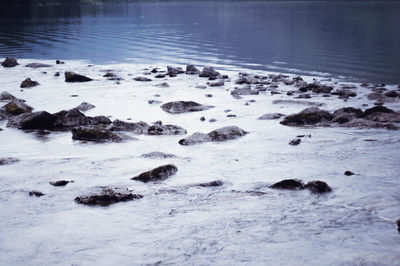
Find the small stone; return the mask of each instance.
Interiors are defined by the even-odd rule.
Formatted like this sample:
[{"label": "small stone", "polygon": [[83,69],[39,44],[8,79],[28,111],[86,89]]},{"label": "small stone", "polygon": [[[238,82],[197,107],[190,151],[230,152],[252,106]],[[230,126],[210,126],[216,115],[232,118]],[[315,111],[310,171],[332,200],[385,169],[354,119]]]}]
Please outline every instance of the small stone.
[{"label": "small stone", "polygon": [[238,116],[234,114],[233,114],[228,114],[227,117],[232,118],[234,118]]},{"label": "small stone", "polygon": [[354,175],[354,173],[350,171],[346,171],[345,170],[344,175],[349,176]]},{"label": "small stone", "polygon": [[115,203],[120,202],[124,202],[143,198],[143,196],[138,194],[132,194],[128,189],[116,188],[100,187],[101,190],[92,194],[79,196],[75,198],[75,202],[81,204],[92,206],[108,206]]},{"label": "small stone", "polygon": [[155,78],[164,78],[167,76],[164,74],[159,74],[155,75]]},{"label": "small stone", "polygon": [[156,182],[165,180],[170,177],[170,176],[175,175],[178,170],[176,166],[172,164],[167,164],[169,165],[163,165],[146,172],[144,172],[130,179],[146,183],[149,182]]},{"label": "small stone", "polygon": [[65,62],[58,60],[56,60],[56,64],[65,64]]},{"label": "small stone", "polygon": [[57,181],[52,181],[48,183],[54,186],[65,186],[69,183],[74,181],[59,180]]},{"label": "small stone", "polygon": [[213,123],[211,122],[215,122],[218,121],[214,118],[211,118],[209,121],[209,122]]},{"label": "small stone", "polygon": [[42,63],[30,63],[26,65],[25,66],[25,67],[36,68],[51,67],[51,65]]},{"label": "small stone", "polygon": [[196,184],[196,186],[205,187],[212,187],[223,186],[224,183],[220,180],[215,180],[217,181],[214,181],[203,183]]},{"label": "small stone", "polygon": [[205,94],[205,96],[211,98],[209,97],[213,97],[213,95],[211,94]]},{"label": "small stone", "polygon": [[270,188],[281,189],[296,190],[300,190],[305,189],[305,185],[304,184],[301,180],[295,179],[287,179],[276,183],[270,186]]},{"label": "small stone", "polygon": [[203,115],[200,119],[200,121],[205,121],[206,119]]},{"label": "small stone", "polygon": [[152,81],[150,78],[144,77],[135,77],[134,80],[136,81],[147,82]]},{"label": "small stone", "polygon": [[2,63],[1,65],[4,67],[14,67],[18,65],[19,65],[19,64],[15,58],[13,58],[7,57]]},{"label": "small stone", "polygon": [[[398,232],[400,232],[400,219],[399,219],[396,221],[397,225]],[[400,88],[400,85],[399,86]]]},{"label": "small stone", "polygon": [[301,143],[301,139],[299,138],[298,138],[291,140],[289,143],[289,145],[294,145],[292,146],[296,145],[299,145]]},{"label": "small stone", "polygon": [[29,88],[34,87],[40,85],[39,82],[35,81],[33,81],[29,78],[27,78],[20,84],[20,88]]},{"label": "small stone", "polygon": [[33,196],[40,197],[45,195],[45,194],[39,191],[35,190],[29,192],[29,196]]}]

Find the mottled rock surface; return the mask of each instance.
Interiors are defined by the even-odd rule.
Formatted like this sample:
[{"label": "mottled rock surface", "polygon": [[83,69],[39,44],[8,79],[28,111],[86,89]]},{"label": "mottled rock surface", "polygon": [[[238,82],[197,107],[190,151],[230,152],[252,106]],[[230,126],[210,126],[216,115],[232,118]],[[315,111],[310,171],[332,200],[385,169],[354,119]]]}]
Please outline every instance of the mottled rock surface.
[{"label": "mottled rock surface", "polygon": [[144,172],[130,179],[146,183],[149,182],[157,182],[165,180],[169,178],[170,176],[175,175],[178,170],[176,166],[172,164],[167,164],[169,165],[163,165],[146,172]]}]

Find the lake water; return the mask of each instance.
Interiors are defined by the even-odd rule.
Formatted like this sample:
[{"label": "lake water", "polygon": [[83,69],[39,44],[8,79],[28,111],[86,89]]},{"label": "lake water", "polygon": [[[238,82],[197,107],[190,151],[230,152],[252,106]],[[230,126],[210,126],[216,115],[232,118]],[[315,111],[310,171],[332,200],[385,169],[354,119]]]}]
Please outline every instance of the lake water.
[{"label": "lake water", "polygon": [[0,57],[13,56],[20,58],[49,59],[82,59],[97,63],[129,62],[138,63],[194,63],[200,65],[218,65],[227,68],[245,68],[307,74],[328,75],[359,81],[394,83],[400,83],[400,2],[383,1],[349,2],[327,2],[301,1],[299,2],[265,2],[149,3],[120,4],[116,5],[73,5],[54,7],[16,8],[18,9],[2,8],[0,15]]}]

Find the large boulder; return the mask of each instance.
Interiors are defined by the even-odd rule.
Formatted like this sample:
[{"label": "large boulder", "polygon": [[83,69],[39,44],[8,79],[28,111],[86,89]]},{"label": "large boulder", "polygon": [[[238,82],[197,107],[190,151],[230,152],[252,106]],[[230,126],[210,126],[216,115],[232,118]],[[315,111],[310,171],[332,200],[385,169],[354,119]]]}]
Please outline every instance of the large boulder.
[{"label": "large boulder", "polygon": [[143,198],[143,196],[138,194],[134,194],[126,188],[125,189],[119,188],[100,187],[96,192],[85,195],[79,196],[75,198],[75,202],[81,204],[92,206],[108,206],[115,203],[120,202],[124,202]]},{"label": "large boulder", "polygon": [[316,107],[311,107],[303,110],[299,113],[290,115],[284,118],[284,120],[280,122],[281,124],[289,126],[315,125],[321,122],[329,121],[333,119],[333,115],[329,112],[324,110],[322,110]]},{"label": "large boulder", "polygon": [[10,118],[8,123],[7,126],[10,127],[15,127],[21,129],[52,129],[54,128],[57,117],[45,111],[38,111],[40,112],[28,113],[20,114],[20,115]]},{"label": "large boulder", "polygon": [[1,65],[4,67],[14,67],[18,65],[19,65],[19,64],[15,58],[13,58],[7,57],[2,63]]},{"label": "large boulder", "polygon": [[278,189],[295,190],[301,190],[305,189],[305,185],[304,185],[303,181],[296,179],[285,179],[270,186],[270,188]]},{"label": "large boulder", "polygon": [[252,75],[244,75],[246,76],[242,76],[238,78],[235,82],[237,84],[255,84],[259,83],[259,79],[258,79]]},{"label": "large boulder", "polygon": [[89,141],[102,142],[110,141],[113,142],[120,142],[126,139],[128,139],[128,137],[124,135],[118,134],[102,126],[79,126],[81,127],[76,127],[72,129],[72,139],[75,140]]},{"label": "large boulder", "polygon": [[201,77],[215,78],[221,75],[220,74],[220,73],[216,71],[213,67],[209,66],[205,66],[199,75]]},{"label": "large boulder", "polygon": [[0,96],[0,101],[11,101],[17,99],[16,97],[6,91],[5,91],[1,93]]},{"label": "large boulder", "polygon": [[38,68],[51,67],[52,65],[42,63],[32,62],[34,63],[30,63],[26,65],[25,66],[25,67],[34,68]]},{"label": "large boulder", "polygon": [[187,64],[185,73],[191,75],[196,75],[200,73],[200,71],[193,65],[188,65]]},{"label": "large boulder", "polygon": [[23,113],[27,113],[32,112],[33,108],[33,107],[30,106],[21,101],[17,100],[13,100],[11,101],[2,107],[0,109],[1,110],[5,112],[8,115],[14,116],[19,115]]},{"label": "large boulder", "polygon": [[111,120],[104,116],[99,116],[91,117],[87,116],[80,112],[77,108],[74,108],[67,111],[65,110],[58,112],[54,114],[57,118],[56,122],[55,123],[55,128],[63,130],[64,129],[70,129],[77,126],[81,126],[102,125],[107,125],[111,124]]},{"label": "large boulder", "polygon": [[20,85],[20,88],[29,88],[34,87],[40,85],[39,82],[31,80],[30,78],[26,78]]},{"label": "large boulder", "polygon": [[146,172],[144,172],[130,179],[146,183],[149,182],[157,182],[165,180],[169,178],[170,176],[175,175],[178,170],[176,166],[172,164],[167,164],[169,165],[163,165]]},{"label": "large boulder", "polygon": [[146,123],[142,121],[134,123],[132,122],[127,122],[120,120],[117,119],[112,122],[112,123],[108,128],[113,131],[126,131],[131,132],[137,134],[145,134],[150,126]]},{"label": "large boulder", "polygon": [[338,123],[341,124],[346,123],[353,119],[358,118],[359,118],[363,115],[363,111],[361,109],[357,109],[352,107],[346,107],[338,109],[333,113],[333,118],[332,122]]},{"label": "large boulder", "polygon": [[169,102],[162,105],[161,104],[161,109],[168,113],[177,114],[188,112],[194,112],[206,110],[214,107],[215,106],[203,105],[193,101],[175,101],[173,102]]},{"label": "large boulder", "polygon": [[75,72],[66,71],[65,74],[65,82],[85,82],[92,81],[92,79],[88,77],[79,74],[73,73]]},{"label": "large boulder", "polygon": [[226,127],[220,128],[210,132],[207,134],[205,134],[197,132],[186,138],[179,140],[179,144],[184,145],[191,145],[199,143],[208,142],[218,142],[235,139],[243,136],[249,133],[236,126],[228,126]]},{"label": "large boulder", "polygon": [[362,116],[362,117],[366,117],[372,114],[377,113],[394,113],[394,111],[393,110],[388,108],[384,106],[376,106],[365,110]]},{"label": "large boulder", "polygon": [[318,193],[320,194],[330,192],[332,191],[331,187],[325,182],[321,181],[310,181],[304,186],[312,192],[314,193]]}]

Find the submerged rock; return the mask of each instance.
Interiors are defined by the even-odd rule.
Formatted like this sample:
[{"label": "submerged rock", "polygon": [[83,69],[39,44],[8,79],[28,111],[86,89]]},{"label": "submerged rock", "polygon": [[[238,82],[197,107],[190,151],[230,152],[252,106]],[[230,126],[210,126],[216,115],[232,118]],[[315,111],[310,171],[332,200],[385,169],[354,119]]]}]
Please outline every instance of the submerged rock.
[{"label": "submerged rock", "polygon": [[34,87],[40,85],[39,82],[31,80],[30,78],[26,78],[20,85],[20,88],[29,88]]},{"label": "submerged rock", "polygon": [[0,101],[11,101],[17,99],[16,97],[6,91],[5,91],[1,93],[0,96]]},{"label": "submerged rock", "polygon": [[81,111],[85,111],[95,108],[96,106],[92,104],[86,102],[82,102],[82,103],[75,107],[74,109],[77,109]]},{"label": "submerged rock", "polygon": [[120,120],[117,119],[116,121],[115,119],[109,127],[110,130],[115,131],[128,131],[137,134],[145,134],[150,126],[146,123],[142,121],[135,123],[131,122],[127,122]]},{"label": "submerged rock", "polygon": [[32,62],[34,63],[30,63],[26,65],[25,66],[25,67],[34,68],[41,68],[48,67],[52,67],[52,65],[42,63]]},{"label": "submerged rock", "polygon": [[235,96],[244,95],[258,95],[260,92],[260,90],[256,88],[252,88],[249,86],[248,86],[240,88],[236,87],[231,91],[231,95],[235,97]]},{"label": "submerged rock", "polygon": [[144,77],[135,77],[134,80],[136,81],[147,82],[152,81],[150,78]]},{"label": "submerged rock", "polygon": [[174,158],[178,157],[176,155],[167,153],[159,152],[149,152],[151,153],[142,154],[141,157],[149,159],[161,159]]},{"label": "submerged rock", "polygon": [[78,74],[77,74],[73,72],[66,71],[65,74],[65,82],[87,82],[92,81],[92,79],[88,77]]},{"label": "submerged rock", "polygon": [[272,120],[279,119],[285,116],[284,114],[278,113],[268,113],[263,115],[258,118],[260,120]]},{"label": "submerged rock", "polygon": [[146,183],[149,182],[156,182],[165,180],[169,178],[170,176],[175,175],[178,170],[176,166],[172,164],[167,164],[169,165],[163,165],[146,172],[144,172],[130,179]]},{"label": "submerged rock", "polygon": [[32,112],[33,108],[33,107],[30,106],[21,101],[17,100],[12,100],[1,108],[0,110],[4,111],[7,114],[13,116],[20,115],[20,114]]},{"label": "submerged rock", "polygon": [[270,186],[270,188],[279,189],[296,190],[300,190],[305,189],[305,185],[304,184],[301,180],[295,179],[285,179]]},{"label": "submerged rock", "polygon": [[324,193],[331,192],[332,190],[330,186],[325,182],[321,181],[311,181],[307,183],[305,187],[311,191],[311,192],[316,193]]},{"label": "submerged rock", "polygon": [[104,126],[79,126],[81,127],[76,127],[72,129],[72,139],[76,140],[89,141],[105,142],[104,141],[120,142],[128,138],[127,136],[115,133],[112,131],[103,127]]},{"label": "submerged rock", "polygon": [[60,180],[56,180],[58,181],[52,181],[48,183],[53,186],[58,186],[56,187],[61,186],[65,186],[69,183],[74,181]]},{"label": "submerged rock", "polygon": [[291,140],[289,143],[289,145],[296,146],[294,145],[299,145],[301,143],[301,139],[299,138],[298,138]]},{"label": "submerged rock", "polygon": [[310,101],[298,100],[273,100],[273,104],[294,104],[310,106],[322,106],[325,104],[323,103]]},{"label": "submerged rock", "polygon": [[205,66],[199,75],[201,77],[215,78],[221,75],[220,74],[220,73],[216,71],[213,67],[209,66]]},{"label": "submerged rock", "polygon": [[100,191],[86,195],[79,196],[75,198],[75,202],[81,204],[93,206],[108,206],[115,203],[120,202],[124,202],[143,198],[143,196],[138,194],[132,194],[126,187],[125,189],[119,188],[100,187]]},{"label": "submerged rock", "polygon": [[294,126],[313,125],[325,121],[329,121],[333,119],[333,115],[329,112],[324,110],[322,110],[316,107],[311,107],[301,111],[300,113],[290,115],[284,118],[284,120],[280,123],[284,125]]},{"label": "submerged rock", "polygon": [[39,191],[35,190],[29,192],[29,196],[33,196],[40,197],[45,195],[45,194]]},{"label": "submerged rock", "polygon": [[20,159],[12,158],[0,158],[0,165],[7,165],[12,164],[20,161],[18,160]]},{"label": "submerged rock", "polygon": [[223,184],[223,181],[219,180],[214,180],[216,181],[207,182],[203,183],[195,184],[195,186],[206,187],[214,187],[223,186],[224,182]]},{"label": "submerged rock", "polygon": [[235,139],[243,136],[249,133],[236,126],[228,126],[226,127],[220,128],[210,132],[207,134],[197,132],[186,138],[179,140],[179,144],[184,145],[191,145],[206,142],[218,142]]},{"label": "submerged rock", "polygon": [[18,65],[19,65],[19,64],[15,58],[13,58],[7,57],[2,63],[1,65],[4,67],[14,67]]},{"label": "submerged rock", "polygon": [[203,105],[193,101],[176,101],[174,102],[169,102],[162,105],[161,104],[161,109],[168,113],[177,114],[188,112],[195,112],[200,111],[207,110],[214,107],[215,106]]},{"label": "submerged rock", "polygon": [[208,85],[208,86],[213,87],[224,86],[225,83],[224,80],[220,80],[215,82],[210,82]]}]

